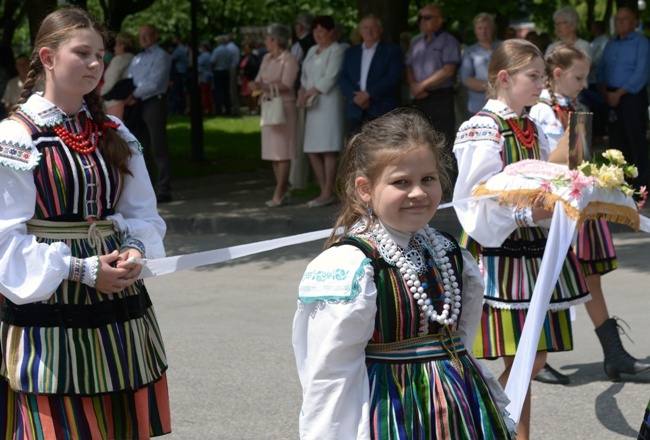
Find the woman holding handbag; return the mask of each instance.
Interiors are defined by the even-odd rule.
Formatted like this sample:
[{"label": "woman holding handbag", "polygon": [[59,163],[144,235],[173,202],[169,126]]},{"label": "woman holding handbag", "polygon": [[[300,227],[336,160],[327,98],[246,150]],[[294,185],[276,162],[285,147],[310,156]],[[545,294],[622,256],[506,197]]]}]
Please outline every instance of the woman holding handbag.
[{"label": "woman holding handbag", "polygon": [[294,85],[298,74],[299,66],[294,56],[287,50],[292,33],[288,27],[280,24],[272,24],[267,27],[265,44],[268,51],[263,60],[255,81],[249,83],[249,88],[254,91],[262,91],[262,100],[269,98],[277,92],[282,99],[284,118],[285,122],[272,125],[263,122],[271,116],[262,112],[262,159],[272,161],[276,184],[273,197],[265,203],[270,208],[275,208],[288,204],[290,200],[290,194],[288,190],[288,183],[291,160],[295,158],[296,144],[296,117]]}]

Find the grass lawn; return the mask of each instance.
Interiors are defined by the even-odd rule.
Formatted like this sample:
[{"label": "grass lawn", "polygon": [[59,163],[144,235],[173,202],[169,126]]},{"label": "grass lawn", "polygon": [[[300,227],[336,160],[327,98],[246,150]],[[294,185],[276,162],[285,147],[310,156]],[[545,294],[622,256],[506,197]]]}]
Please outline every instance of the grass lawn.
[{"label": "grass lawn", "polygon": [[222,117],[204,117],[204,161],[191,161],[191,124],[189,116],[173,116],[168,118],[167,130],[169,141],[170,153],[174,164],[172,177],[176,179],[194,176],[243,172],[271,168],[271,162],[261,160],[261,141],[259,121],[259,117],[226,118]]}]

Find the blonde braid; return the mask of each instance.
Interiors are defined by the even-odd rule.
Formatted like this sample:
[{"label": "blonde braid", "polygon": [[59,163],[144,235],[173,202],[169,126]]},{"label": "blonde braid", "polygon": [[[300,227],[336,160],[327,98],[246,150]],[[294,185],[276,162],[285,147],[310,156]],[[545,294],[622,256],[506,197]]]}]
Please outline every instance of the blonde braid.
[{"label": "blonde braid", "polygon": [[550,94],[552,106],[556,106],[557,104],[557,99],[555,93],[554,94],[552,75],[552,66],[547,63],[545,68],[546,70],[546,77],[545,86],[549,93]]},{"label": "blonde braid", "polygon": [[38,53],[33,53],[28,72],[27,77],[24,83],[20,98],[16,104],[11,108],[10,115],[16,111],[19,105],[26,102],[33,93],[33,91],[39,80],[44,77],[44,73],[43,66]]}]

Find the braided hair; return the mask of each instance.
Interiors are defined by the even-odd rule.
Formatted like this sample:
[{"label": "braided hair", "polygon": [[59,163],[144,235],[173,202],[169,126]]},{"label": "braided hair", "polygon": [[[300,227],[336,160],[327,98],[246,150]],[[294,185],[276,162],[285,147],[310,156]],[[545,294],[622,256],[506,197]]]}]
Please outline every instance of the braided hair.
[{"label": "braided hair", "polygon": [[578,46],[572,43],[561,43],[552,49],[546,58],[546,87],[551,97],[552,106],[556,106],[558,103],[554,90],[555,84],[553,74],[553,72],[557,67],[564,71],[569,69],[578,61],[583,61],[589,64],[590,60],[589,56]]},{"label": "braided hair", "polygon": [[[43,21],[37,34],[31,55],[29,69],[20,98],[16,105],[11,109],[13,113],[19,105],[25,103],[33,93],[35,89],[43,86],[45,79],[45,71],[39,53],[42,48],[46,47],[56,52],[60,46],[71,38],[75,30],[82,29],[92,29],[100,35],[105,45],[108,38],[108,31],[91,15],[82,9],[75,7],[64,7],[49,14]],[[132,154],[130,147],[114,128],[107,128],[104,124],[112,120],[105,114],[103,104],[99,95],[94,90],[83,96],[93,120],[102,129],[103,134],[98,143],[99,150],[108,164],[113,166],[123,173],[131,174],[128,165],[128,161]]]}]

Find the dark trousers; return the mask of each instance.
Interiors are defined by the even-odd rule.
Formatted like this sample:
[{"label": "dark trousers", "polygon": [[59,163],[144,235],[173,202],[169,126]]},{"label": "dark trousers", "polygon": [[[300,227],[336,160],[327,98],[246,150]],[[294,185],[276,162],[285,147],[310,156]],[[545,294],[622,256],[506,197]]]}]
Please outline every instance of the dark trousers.
[{"label": "dark trousers", "polygon": [[632,182],[637,188],[642,185],[648,185],[650,176],[650,168],[648,143],[646,139],[646,132],[648,120],[648,95],[647,97],[645,86],[638,94],[627,94],[622,96],[618,107],[611,109],[609,126],[610,140],[610,148],[620,149],[628,163],[634,164],[638,168],[639,176]]},{"label": "dark trousers", "polygon": [[579,101],[588,106],[590,110],[593,114],[592,133],[594,137],[598,136],[602,137],[606,134],[607,122],[607,115],[608,109],[603,96],[597,84],[590,84],[588,88],[585,89],[579,94]]},{"label": "dark trousers", "polygon": [[166,129],[167,115],[167,95],[163,94],[141,101],[141,117],[143,123],[137,133],[134,133],[142,145],[150,176],[154,175],[149,156],[153,150],[153,158],[157,171],[157,180],[152,179],[158,196],[166,196],[171,195],[171,158],[169,153],[167,133]]},{"label": "dark trousers", "polygon": [[453,87],[431,91],[427,97],[423,99],[413,99],[412,104],[423,111],[429,118],[433,128],[445,137],[445,153],[450,156],[451,169],[447,170],[453,183],[455,183],[458,173],[456,160],[452,152],[454,142],[456,134],[454,96]]},{"label": "dark trousers", "polygon": [[171,77],[170,103],[171,105],[171,114],[177,114],[181,115],[185,113],[186,105],[186,87],[187,73],[181,73],[172,68]]},{"label": "dark trousers", "polygon": [[230,74],[229,70],[214,70],[214,97],[216,114],[220,114],[231,115],[230,79]]}]

